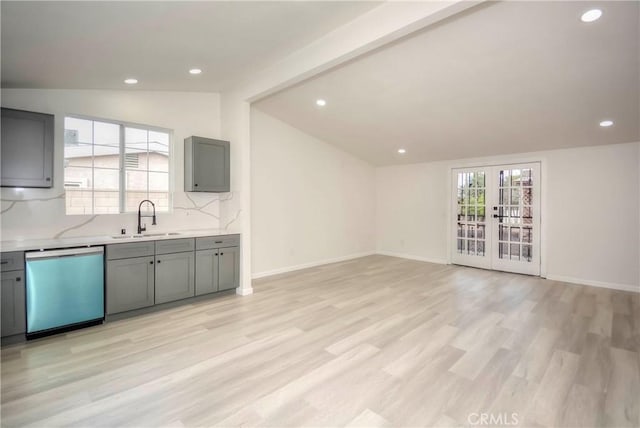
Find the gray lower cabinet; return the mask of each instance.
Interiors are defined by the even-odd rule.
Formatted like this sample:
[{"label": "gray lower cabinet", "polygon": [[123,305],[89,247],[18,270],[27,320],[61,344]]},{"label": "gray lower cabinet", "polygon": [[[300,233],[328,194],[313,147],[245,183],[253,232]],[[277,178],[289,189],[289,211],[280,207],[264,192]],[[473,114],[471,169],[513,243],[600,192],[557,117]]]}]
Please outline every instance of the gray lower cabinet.
[{"label": "gray lower cabinet", "polygon": [[156,304],[178,300],[195,296],[195,253],[193,251],[189,252],[156,255],[156,266],[155,299]]},{"label": "gray lower cabinet", "polygon": [[1,312],[1,337],[25,333],[26,331],[26,310],[24,270],[3,272],[2,271],[0,300],[1,304],[0,310]]},{"label": "gray lower cabinet", "polygon": [[[235,288],[239,286],[240,236],[236,234],[210,237],[186,238],[107,245],[106,291],[107,314],[111,315],[159,304]],[[7,256],[6,264],[12,263],[12,259]],[[14,264],[19,264],[17,257]]]},{"label": "gray lower cabinet", "polygon": [[239,286],[239,247],[226,247],[213,249],[196,251],[196,295],[199,295],[236,288]]},{"label": "gray lower cabinet", "polygon": [[107,288],[107,314],[113,314],[154,305],[155,280],[154,257],[152,256],[112,260],[107,260],[106,278]]},{"label": "gray lower cabinet", "polygon": [[239,286],[239,247],[230,247],[226,248],[221,248],[219,253],[218,266],[219,273],[218,278],[218,291],[228,290]]},{"label": "gray lower cabinet", "polygon": [[218,250],[209,249],[211,250],[206,250],[196,251],[196,270],[195,293],[197,295],[201,295],[216,292],[218,291]]}]

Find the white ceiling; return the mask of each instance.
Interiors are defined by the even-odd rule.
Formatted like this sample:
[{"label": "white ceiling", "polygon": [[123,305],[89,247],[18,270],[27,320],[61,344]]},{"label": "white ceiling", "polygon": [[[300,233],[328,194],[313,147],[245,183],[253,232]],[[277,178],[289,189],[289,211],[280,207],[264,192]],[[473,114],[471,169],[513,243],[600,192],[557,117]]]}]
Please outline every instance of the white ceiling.
[{"label": "white ceiling", "polygon": [[[125,89],[155,90],[219,91],[280,59],[379,4],[375,2],[280,1],[276,2],[213,2],[79,1],[1,1],[2,86],[31,88],[124,89],[124,78],[136,77],[140,84]],[[204,70],[200,76],[190,76],[187,70],[196,66]]]},{"label": "white ceiling", "polygon": [[[325,141],[336,145],[376,165],[385,165],[517,153],[557,148],[640,141],[640,49],[639,42],[640,2],[591,2],[492,2],[478,6],[426,30],[257,102],[257,108]],[[596,6],[604,10],[603,18],[586,25],[579,20],[583,11]],[[613,119],[616,125],[605,130],[597,125],[603,119]],[[326,107],[320,108],[315,105],[316,98],[327,99]],[[406,155],[398,155],[397,148],[407,148]]]}]

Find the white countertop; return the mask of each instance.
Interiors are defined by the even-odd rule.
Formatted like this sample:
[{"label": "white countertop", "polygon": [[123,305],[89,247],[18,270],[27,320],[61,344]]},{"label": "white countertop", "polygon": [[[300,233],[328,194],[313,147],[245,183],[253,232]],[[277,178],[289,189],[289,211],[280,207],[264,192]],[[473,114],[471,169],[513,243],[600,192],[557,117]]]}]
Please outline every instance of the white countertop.
[{"label": "white countertop", "polygon": [[99,236],[77,237],[50,239],[33,239],[6,241],[0,241],[0,250],[4,252],[34,250],[88,246],[147,241],[152,241],[172,239],[191,238],[207,236],[217,236],[238,234],[220,229],[202,229],[200,230],[142,234],[141,238],[128,234],[124,239],[118,235],[108,236],[110,235]]}]

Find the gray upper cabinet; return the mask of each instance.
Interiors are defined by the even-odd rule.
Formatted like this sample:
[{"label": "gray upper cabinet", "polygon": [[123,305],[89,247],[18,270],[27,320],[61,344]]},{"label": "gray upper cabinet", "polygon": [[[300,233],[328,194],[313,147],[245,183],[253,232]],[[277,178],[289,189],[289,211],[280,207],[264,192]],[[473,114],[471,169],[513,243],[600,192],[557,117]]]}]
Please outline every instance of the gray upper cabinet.
[{"label": "gray upper cabinet", "polygon": [[2,108],[1,123],[1,187],[24,187],[51,188],[53,184],[54,121],[54,115]]},{"label": "gray upper cabinet", "polygon": [[[111,260],[107,260],[106,279],[106,292],[107,314],[113,314],[154,305],[154,283],[155,273],[153,256]],[[109,246],[107,250],[109,253]]]},{"label": "gray upper cabinet", "polygon": [[155,260],[156,266],[155,299],[156,304],[178,300],[195,296],[195,255],[192,250],[191,252],[157,255]]},{"label": "gray upper cabinet", "polygon": [[184,139],[185,161],[185,192],[230,192],[230,142],[201,137],[194,136]]}]

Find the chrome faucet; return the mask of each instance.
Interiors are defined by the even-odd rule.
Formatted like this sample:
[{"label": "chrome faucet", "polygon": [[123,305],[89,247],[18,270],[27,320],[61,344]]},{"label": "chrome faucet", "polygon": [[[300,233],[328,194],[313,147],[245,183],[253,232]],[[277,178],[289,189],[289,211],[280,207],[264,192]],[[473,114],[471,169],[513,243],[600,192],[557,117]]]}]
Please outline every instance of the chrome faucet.
[{"label": "chrome faucet", "polygon": [[[151,201],[147,199],[145,199],[140,202],[138,210],[138,220],[137,233],[140,234],[145,231],[146,231],[146,225],[145,223],[144,228],[141,223],[141,218],[144,217],[152,217],[152,225],[156,225],[156,217],[155,204]],[[148,202],[153,208],[153,213],[151,216],[147,215],[142,215],[141,212],[141,207],[144,202]]]}]

